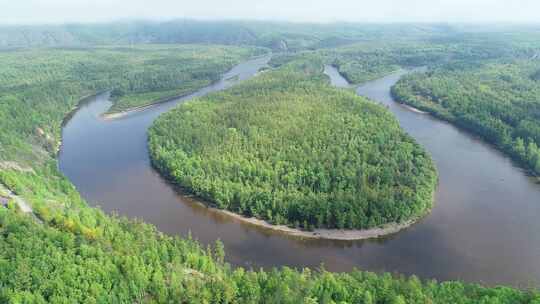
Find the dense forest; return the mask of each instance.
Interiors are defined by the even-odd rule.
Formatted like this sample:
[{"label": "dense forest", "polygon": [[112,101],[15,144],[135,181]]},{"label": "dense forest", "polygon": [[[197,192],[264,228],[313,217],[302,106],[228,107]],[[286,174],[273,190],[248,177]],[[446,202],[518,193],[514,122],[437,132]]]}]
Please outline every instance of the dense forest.
[{"label": "dense forest", "polygon": [[[189,236],[171,237],[140,221],[109,215],[87,205],[73,185],[59,172],[54,155],[59,143],[62,121],[82,97],[104,90],[117,88],[116,99],[126,106],[140,105],[173,94],[181,94],[214,79],[218,73],[236,62],[260,52],[259,46],[280,50],[309,50],[339,46],[346,49],[350,44],[380,39],[415,39],[454,43],[457,29],[442,25],[300,25],[261,23],[213,23],[179,21],[159,24],[129,23],[97,25],[17,26],[0,26],[0,163],[0,203],[12,194],[32,205],[33,214],[22,214],[11,197],[6,209],[0,205],[0,303],[367,303],[540,303],[540,294],[536,291],[524,291],[506,287],[486,287],[458,282],[422,281],[415,277],[371,273],[353,270],[347,273],[331,273],[322,269],[293,270],[286,267],[265,270],[234,268],[226,264],[226,251],[220,241],[206,249]],[[396,181],[404,185],[419,185],[419,181],[431,181],[427,175],[423,177],[411,167],[413,160],[420,161],[429,174],[433,174],[424,152],[400,131],[394,119],[381,107],[355,97],[353,93],[330,88],[318,69],[299,72],[288,67],[283,74],[300,87],[292,88],[278,76],[280,72],[263,73],[260,79],[223,93],[212,95],[212,101],[203,98],[200,110],[209,112],[223,106],[234,93],[248,101],[253,93],[244,90],[251,86],[258,87],[263,98],[299,96],[290,110],[309,112],[308,99],[322,106],[322,97],[337,97],[331,102],[342,110],[316,119],[345,118],[333,128],[364,128],[386,123],[393,127],[370,134],[359,134],[357,139],[373,140],[371,147],[387,148],[381,140],[387,139],[406,143],[398,155],[374,156],[375,150],[355,154],[359,159],[337,159],[349,146],[331,146],[336,155],[308,155],[337,161],[336,174],[366,174],[369,185],[385,186],[384,182]],[[352,172],[346,164],[367,160],[365,172]],[[241,128],[224,130],[231,140],[241,140]],[[204,45],[172,45],[187,42],[244,45],[249,47]],[[410,198],[416,196],[404,187],[390,192]],[[399,212],[408,212],[406,207],[380,212],[399,218]],[[284,86],[279,93],[264,88],[273,82]],[[350,179],[345,175],[343,179],[329,186],[346,187]],[[286,182],[297,183],[296,177],[306,177],[293,171]],[[331,182],[330,176],[312,177],[314,180]],[[345,50],[325,50],[328,54],[339,54]],[[299,156],[307,154],[303,146],[298,146]],[[348,60],[362,61],[366,59],[351,55]],[[140,45],[144,43],[172,43],[168,45]],[[329,138],[338,145],[344,138]],[[336,60],[335,55],[327,55],[324,60]],[[524,54],[531,51],[524,42]],[[303,165],[302,158],[291,158]],[[251,129],[255,135],[264,130]],[[404,175],[388,176],[402,171]],[[192,66],[189,70],[178,65]],[[368,120],[352,121],[359,117]],[[537,79],[537,71],[530,78]],[[295,127],[300,132],[310,131]]]},{"label": "dense forest", "polygon": [[233,89],[186,104],[159,118],[150,130],[150,150],[156,167],[179,184],[222,209],[227,209],[246,216],[261,218],[275,224],[285,224],[306,229],[316,228],[365,229],[388,223],[401,222],[423,215],[431,208],[437,173],[428,154],[399,127],[398,123],[385,108],[358,97],[352,92],[329,87],[322,73],[322,64],[313,59],[293,62],[275,71],[268,72]]},{"label": "dense forest", "polygon": [[504,60],[493,62],[482,62],[475,64],[466,64],[462,62],[445,65],[425,73],[415,73],[403,78],[393,89],[393,93],[400,101],[432,113],[438,117],[452,122],[482,137],[507,152],[513,157],[536,173],[540,174],[540,83],[537,79],[537,75],[540,68],[540,60]]}]

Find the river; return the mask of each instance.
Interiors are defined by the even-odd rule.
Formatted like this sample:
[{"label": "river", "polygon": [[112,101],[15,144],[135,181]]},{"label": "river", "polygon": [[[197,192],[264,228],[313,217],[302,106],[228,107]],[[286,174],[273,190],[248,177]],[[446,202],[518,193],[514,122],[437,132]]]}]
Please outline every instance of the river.
[{"label": "river", "polygon": [[[252,267],[290,266],[295,267],[318,267],[323,263],[325,269],[335,271],[349,271],[354,268],[373,271],[387,271],[441,280],[458,279],[489,284],[508,284],[522,287],[537,286],[540,280],[540,223],[537,218],[540,213],[540,188],[506,157],[488,145],[446,123],[412,111],[394,102],[390,95],[390,88],[401,76],[403,71],[358,87],[358,93],[388,106],[399,120],[403,128],[425,146],[432,156],[439,170],[440,180],[434,209],[430,215],[406,230],[381,239],[362,241],[303,240],[247,224],[207,209],[188,197],[177,193],[151,166],[147,146],[147,129],[158,116],[184,101],[229,87],[235,83],[252,77],[262,67],[266,65],[268,58],[260,58],[240,64],[223,76],[222,80],[191,95],[110,121],[99,118],[111,105],[107,94],[100,94],[81,104],[80,108],[65,125],[63,131],[63,144],[59,157],[59,168],[75,185],[89,203],[106,211],[144,220],[155,225],[159,230],[172,235],[191,235],[205,245],[221,238],[226,247],[227,259],[233,265]],[[326,70],[333,83],[346,86],[344,79],[330,66]]]}]

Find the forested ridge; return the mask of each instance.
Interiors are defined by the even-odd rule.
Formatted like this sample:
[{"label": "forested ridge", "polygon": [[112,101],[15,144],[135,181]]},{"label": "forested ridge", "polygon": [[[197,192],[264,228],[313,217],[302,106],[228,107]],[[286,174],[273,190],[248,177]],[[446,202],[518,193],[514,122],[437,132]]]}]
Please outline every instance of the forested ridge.
[{"label": "forested ridge", "polygon": [[351,92],[330,87],[323,75],[321,62],[314,59],[293,62],[275,71],[270,71],[232,89],[190,102],[160,117],[149,131],[149,146],[155,166],[179,184],[222,209],[227,209],[246,216],[264,219],[275,224],[285,224],[306,229],[318,228],[365,229],[388,223],[399,223],[423,215],[431,208],[436,181],[436,172],[429,155],[399,127],[398,123],[384,107],[365,100]]},{"label": "forested ridge", "polygon": [[[459,282],[438,282],[387,274],[377,274],[355,270],[343,274],[311,269],[295,270],[284,267],[266,270],[234,268],[225,263],[226,251],[220,242],[206,249],[188,236],[174,238],[160,233],[152,226],[139,221],[105,214],[98,209],[89,207],[74,187],[59,171],[54,156],[59,140],[62,120],[83,96],[118,87],[126,100],[138,99],[135,104],[142,104],[173,93],[178,94],[178,78],[191,80],[182,84],[193,88],[216,76],[214,69],[227,69],[223,62],[230,64],[259,52],[251,47],[185,46],[140,46],[132,43],[165,42],[170,43],[187,42],[216,43],[218,39],[224,39],[222,43],[258,45],[280,49],[286,46],[289,50],[312,49],[347,44],[360,40],[400,38],[404,35],[435,38],[453,31],[445,26],[357,26],[335,25],[329,30],[323,26],[301,25],[294,27],[279,25],[281,33],[274,33],[275,24],[260,25],[257,43],[245,43],[246,39],[253,39],[253,34],[226,26],[229,36],[215,30],[223,25],[201,25],[197,30],[185,28],[179,35],[177,25],[166,28],[130,25],[107,25],[0,27],[0,45],[9,47],[111,44],[122,44],[130,47],[89,47],[74,49],[25,49],[1,50],[0,56],[0,183],[31,204],[38,219],[21,213],[13,203],[8,203],[8,208],[0,207],[0,303],[318,303],[540,303],[539,291],[527,291],[506,287],[487,287]],[[350,92],[338,91],[325,86],[325,78],[318,77],[304,82],[294,93],[312,98],[310,82],[321,84],[325,95],[350,100],[349,106],[364,105],[394,126],[396,121],[378,106],[361,101]],[[171,63],[194,65],[196,74],[179,76],[187,71]],[[216,96],[224,97],[242,92],[241,87]],[[305,74],[290,73],[290,80],[305,79]],[[154,79],[166,80],[157,87],[148,86]],[[189,51],[196,53],[193,61],[189,60]],[[409,144],[406,149],[416,150],[416,146]],[[8,195],[0,189],[0,199]],[[278,96],[288,96],[286,92],[280,92]],[[342,126],[352,122],[344,119]],[[225,61],[213,61],[218,56]],[[199,60],[210,60],[210,65]],[[373,113],[362,113],[370,118]],[[269,87],[264,94],[271,94]]]},{"label": "forested ridge", "polygon": [[250,45],[270,48],[276,51],[295,51],[309,49],[318,49],[350,44],[356,42],[386,39],[390,41],[406,38],[422,39],[441,36],[454,35],[456,31],[450,26],[431,24],[410,24],[406,27],[396,25],[339,23],[325,24],[315,24],[258,21],[206,21],[182,19],[159,22],[141,21],[113,22],[105,24],[75,24],[27,26],[0,26],[0,48],[37,47],[47,46],[52,47],[108,45],[155,44],[194,44]]},{"label": "forested ridge", "polygon": [[393,89],[393,93],[400,101],[429,112],[441,118],[455,123],[494,144],[537,174],[540,174],[540,83],[536,78],[540,66],[540,62],[536,60],[506,60],[474,64],[466,67],[464,63],[446,65],[425,73],[415,73],[402,78]]}]

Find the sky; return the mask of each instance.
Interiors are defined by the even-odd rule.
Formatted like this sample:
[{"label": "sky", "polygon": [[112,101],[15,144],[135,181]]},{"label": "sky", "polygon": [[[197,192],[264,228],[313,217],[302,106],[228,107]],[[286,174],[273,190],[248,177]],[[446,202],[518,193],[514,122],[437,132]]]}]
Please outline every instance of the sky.
[{"label": "sky", "polygon": [[274,20],[304,22],[332,22],[337,21],[360,22],[483,22],[540,23],[540,0],[0,0],[0,24],[33,24],[83,22],[102,22],[118,20],[141,19],[164,20],[179,18],[208,19],[243,19]]}]

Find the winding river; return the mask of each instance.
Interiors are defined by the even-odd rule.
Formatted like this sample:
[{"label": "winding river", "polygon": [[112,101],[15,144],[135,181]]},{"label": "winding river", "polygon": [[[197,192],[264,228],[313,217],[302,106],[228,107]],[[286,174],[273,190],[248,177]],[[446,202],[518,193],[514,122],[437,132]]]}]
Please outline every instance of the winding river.
[{"label": "winding river", "polygon": [[[204,207],[190,198],[179,194],[152,169],[148,156],[146,130],[159,115],[186,100],[229,87],[235,83],[252,77],[270,59],[265,57],[245,62],[232,69],[220,81],[193,94],[109,121],[99,118],[111,105],[107,94],[101,94],[87,100],[66,124],[63,130],[63,144],[59,158],[60,169],[77,187],[85,199],[105,210],[152,223],[161,231],[174,235],[185,235],[189,233],[204,244],[221,239],[227,248],[227,260],[234,265],[258,267],[268,267],[285,265],[295,267],[317,267],[324,263],[325,270],[348,271],[356,267],[363,270],[396,272],[441,280],[458,279],[489,284],[508,284],[522,287],[539,286],[540,275],[540,188],[506,157],[486,144],[446,123],[408,109],[394,102],[390,95],[390,88],[405,72],[399,72],[358,87],[358,93],[386,105],[396,116],[405,130],[428,149],[435,161],[440,175],[440,183],[436,196],[436,204],[431,214],[410,228],[382,239],[359,241],[303,240],[243,223]],[[325,69],[335,85],[347,86],[346,81],[330,66]]]}]

